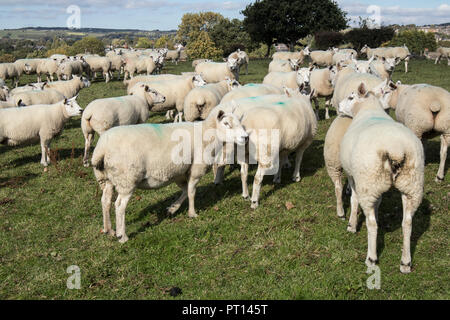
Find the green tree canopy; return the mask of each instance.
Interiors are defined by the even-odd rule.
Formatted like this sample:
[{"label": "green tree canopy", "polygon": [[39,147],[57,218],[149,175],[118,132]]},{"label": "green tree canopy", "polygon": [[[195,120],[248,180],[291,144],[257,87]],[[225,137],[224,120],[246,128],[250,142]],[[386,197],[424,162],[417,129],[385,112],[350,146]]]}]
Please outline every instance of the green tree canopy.
[{"label": "green tree canopy", "polygon": [[213,12],[201,12],[199,13],[188,13],[183,15],[181,24],[179,25],[177,35],[177,41],[180,41],[184,44],[194,41],[199,37],[201,32],[209,32],[213,27],[225,19],[221,14]]},{"label": "green tree canopy", "polygon": [[238,49],[251,51],[259,45],[252,42],[250,36],[245,30],[244,25],[242,21],[238,19],[228,20],[230,19],[224,19],[217,24],[210,30],[209,34],[211,38],[214,42],[217,48],[222,49],[224,56],[228,56],[231,53]]},{"label": "green tree canopy", "polygon": [[347,22],[346,13],[341,10],[335,1],[331,0],[257,0],[256,2],[247,6],[242,12],[245,16],[244,23],[245,28],[254,41],[263,42],[270,45],[275,41],[289,44],[291,50],[293,50],[298,40],[319,31],[339,31],[347,27]]},{"label": "green tree canopy", "polygon": [[95,37],[91,36],[87,36],[82,39],[77,41],[71,46],[70,51],[70,55],[77,55],[75,54],[90,52],[88,53],[95,54],[104,55],[105,51],[105,46],[103,42],[99,39]]}]

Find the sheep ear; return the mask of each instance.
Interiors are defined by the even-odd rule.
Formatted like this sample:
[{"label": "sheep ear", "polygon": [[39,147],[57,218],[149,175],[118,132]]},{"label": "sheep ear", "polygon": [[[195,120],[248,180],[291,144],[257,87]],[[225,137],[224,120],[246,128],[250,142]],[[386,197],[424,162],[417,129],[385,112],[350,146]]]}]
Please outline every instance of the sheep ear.
[{"label": "sheep ear", "polygon": [[23,106],[25,105],[22,103],[22,99],[20,99],[17,103],[17,105],[18,107]]},{"label": "sheep ear", "polygon": [[315,89],[312,89],[310,94],[309,97],[311,101],[314,96],[315,94]]},{"label": "sheep ear", "polygon": [[286,95],[286,96],[291,97],[291,94],[289,89],[285,86],[283,86],[283,90]]},{"label": "sheep ear", "polygon": [[149,92],[147,91],[149,91],[149,86],[147,85],[145,85],[145,91]]},{"label": "sheep ear", "polygon": [[366,96],[368,92],[367,93],[367,89],[364,83],[363,82],[359,85],[358,90],[358,94],[361,98],[362,97]]},{"label": "sheep ear", "polygon": [[397,88],[397,86],[394,82],[390,81],[389,82],[389,87],[394,90],[398,89]]},{"label": "sheep ear", "polygon": [[223,120],[225,114],[223,110],[220,110],[218,114],[217,118],[219,122]]}]

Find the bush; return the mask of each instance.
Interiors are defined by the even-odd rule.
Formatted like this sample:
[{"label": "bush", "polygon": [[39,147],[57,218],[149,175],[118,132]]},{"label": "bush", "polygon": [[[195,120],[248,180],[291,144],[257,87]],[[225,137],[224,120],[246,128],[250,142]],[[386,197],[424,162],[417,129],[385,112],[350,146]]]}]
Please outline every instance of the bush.
[{"label": "bush", "polygon": [[75,55],[81,53],[83,54],[86,53],[104,55],[105,53],[105,46],[103,42],[99,39],[95,37],[91,36],[87,36],[82,39],[75,42],[71,47],[69,51],[69,55]]},{"label": "bush", "polygon": [[394,30],[390,27],[382,27],[378,29],[370,29],[366,27],[361,28],[356,28],[346,33],[344,37],[344,40],[353,44],[355,49],[359,51],[366,43],[369,47],[374,48],[381,46],[382,43],[392,40],[394,36]]},{"label": "bush", "polygon": [[321,31],[316,33],[314,38],[315,40],[315,44],[316,48],[321,50],[325,50],[331,47],[336,47],[344,43],[344,35],[339,32],[329,31]]},{"label": "bush", "polygon": [[[268,51],[268,46],[265,44],[261,44],[259,47],[254,50],[250,51],[248,54],[250,59],[261,59],[266,57],[267,49]],[[276,51],[274,46],[271,46],[269,57],[271,57]]]},{"label": "bush", "polygon": [[4,54],[0,56],[0,61],[1,63],[14,62],[16,60],[15,57],[11,54]]},{"label": "bush", "polygon": [[137,48],[147,49],[148,48],[152,48],[153,45],[153,41],[148,38],[144,37],[139,37],[137,42],[136,45]]},{"label": "bush", "polygon": [[422,31],[416,30],[407,30],[402,32],[401,32],[394,37],[388,44],[390,46],[403,46],[405,43],[411,53],[418,55],[422,54],[426,48],[430,51],[435,51],[437,48],[437,44],[433,33],[426,33]]},{"label": "bush", "polygon": [[166,47],[171,50],[174,49],[174,43],[173,39],[172,39],[167,36],[162,36],[156,40],[155,44],[155,48],[164,48]]},{"label": "bush", "polygon": [[193,60],[194,59],[204,58],[207,59],[219,59],[223,54],[222,50],[216,48],[214,43],[211,39],[206,31],[201,31],[197,38],[197,39],[188,43],[186,48],[186,52],[189,58]]},{"label": "bush", "polygon": [[49,57],[54,54],[59,54],[70,55],[71,48],[68,46],[66,45],[64,46],[52,49],[49,49],[46,54],[47,57]]}]

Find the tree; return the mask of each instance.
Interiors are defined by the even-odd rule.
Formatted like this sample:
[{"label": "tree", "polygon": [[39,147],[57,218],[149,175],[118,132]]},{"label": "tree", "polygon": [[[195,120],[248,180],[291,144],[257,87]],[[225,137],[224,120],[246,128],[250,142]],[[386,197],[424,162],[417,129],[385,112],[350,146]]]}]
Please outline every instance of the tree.
[{"label": "tree", "polygon": [[163,48],[168,47],[166,48],[173,49],[174,47],[174,41],[170,38],[168,36],[164,35],[157,39],[155,43],[155,48]]},{"label": "tree", "polygon": [[244,28],[250,36],[253,42],[260,43],[264,43],[267,47],[266,57],[268,57],[273,43],[274,43],[276,36],[275,29],[275,25],[277,21],[271,18],[271,12],[276,9],[275,4],[270,1],[266,0],[257,0],[255,3],[248,5],[241,12],[245,17],[243,21]]},{"label": "tree", "polygon": [[238,19],[228,20],[230,19],[224,19],[213,27],[210,31],[209,34],[211,38],[214,42],[217,48],[222,49],[224,56],[227,56],[238,49],[252,51],[258,44],[255,45],[251,40],[249,34],[245,31],[243,22]]},{"label": "tree", "polygon": [[216,48],[214,43],[211,39],[206,31],[201,31],[195,40],[188,43],[186,48],[186,52],[190,59],[206,58],[207,59],[216,59],[222,57],[223,53],[220,49]]},{"label": "tree", "polygon": [[181,24],[179,25],[177,33],[177,40],[185,44],[194,41],[196,41],[202,32],[208,32],[216,25],[221,22],[224,18],[221,14],[213,12],[201,12],[199,13],[188,13],[183,15]]},{"label": "tree", "polygon": [[319,31],[339,31],[347,27],[346,13],[341,10],[335,1],[331,0],[257,0],[256,2],[247,6],[242,12],[245,15],[244,24],[252,39],[269,44],[270,39],[274,40],[288,44],[292,52],[298,40]]},{"label": "tree", "polygon": [[405,43],[411,53],[417,54],[421,54],[427,49],[430,51],[435,51],[437,48],[437,44],[433,33],[426,33],[422,31],[416,30],[408,30],[401,32],[394,37],[388,44],[390,46],[403,46]]},{"label": "tree", "polygon": [[148,48],[152,48],[153,44],[153,41],[148,38],[144,37],[139,37],[137,41],[136,46],[138,48],[144,48],[144,49]]},{"label": "tree", "polygon": [[71,46],[70,51],[70,55],[77,55],[75,54],[90,52],[88,53],[95,54],[104,55],[105,51],[105,46],[103,42],[99,39],[95,37],[91,36],[87,36],[82,39],[77,41]]}]

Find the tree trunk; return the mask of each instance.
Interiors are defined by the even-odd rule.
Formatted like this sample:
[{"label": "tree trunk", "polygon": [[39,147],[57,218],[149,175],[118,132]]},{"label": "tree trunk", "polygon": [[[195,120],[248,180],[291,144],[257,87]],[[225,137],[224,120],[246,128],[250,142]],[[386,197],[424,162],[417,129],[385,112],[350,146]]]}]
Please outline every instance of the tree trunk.
[{"label": "tree trunk", "polygon": [[290,52],[294,52],[295,48],[295,42],[291,42],[289,45]]},{"label": "tree trunk", "polygon": [[268,49],[267,47],[266,58],[269,58],[271,48],[272,44],[273,43],[267,43]]}]

